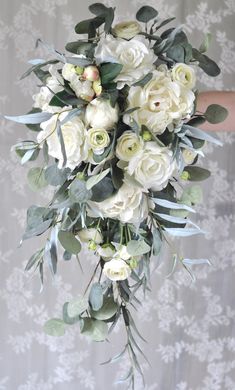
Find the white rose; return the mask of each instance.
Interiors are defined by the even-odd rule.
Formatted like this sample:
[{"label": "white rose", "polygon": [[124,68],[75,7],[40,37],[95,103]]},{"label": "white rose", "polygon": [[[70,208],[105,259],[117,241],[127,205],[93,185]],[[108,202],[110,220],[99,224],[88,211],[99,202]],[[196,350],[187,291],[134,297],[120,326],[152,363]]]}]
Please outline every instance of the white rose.
[{"label": "white rose", "polygon": [[127,124],[132,116],[140,125],[144,125],[155,133],[157,134],[161,134],[165,131],[166,127],[174,123],[178,123],[183,118],[187,117],[191,112],[193,108],[193,104],[195,97],[194,93],[177,82],[173,82],[169,74],[162,67],[161,70],[154,70],[152,79],[143,87],[138,86],[130,88],[128,96],[128,108],[140,107],[139,109],[128,115],[124,116],[124,120]]},{"label": "white rose", "polygon": [[103,270],[104,275],[108,278],[113,281],[125,280],[126,279],[130,276],[131,272],[131,268],[129,266],[124,260],[118,259],[113,259],[105,263]]},{"label": "white rose", "polygon": [[114,26],[113,31],[115,35],[116,36],[120,38],[128,39],[128,40],[134,37],[142,31],[140,24],[136,21],[125,21],[119,23]]},{"label": "white rose", "polygon": [[85,120],[87,124],[94,128],[100,128],[108,130],[112,129],[115,124],[117,123],[118,119],[118,106],[112,107],[109,101],[109,100],[97,98],[90,102],[87,106],[85,114]]},{"label": "white rose", "polygon": [[125,131],[119,138],[117,142],[116,151],[116,155],[120,160],[124,161],[128,161],[133,157],[135,156],[143,149],[144,143],[142,138],[137,136],[136,134],[131,131]]},{"label": "white rose", "polygon": [[[85,146],[85,134],[86,130],[82,121],[77,117],[65,123],[66,124],[61,125],[61,129],[64,141],[67,159],[66,167],[68,167],[72,169],[79,165],[83,161],[87,158],[88,152]],[[63,113],[58,115],[54,115],[47,121],[46,121],[41,124],[42,131],[38,134],[37,139],[39,143],[41,143],[46,140],[48,147],[48,151],[49,155],[59,160],[58,168],[61,168],[63,163],[63,156],[61,150],[61,144],[58,137],[56,129],[57,122],[58,120],[62,121],[66,117],[67,113]]]},{"label": "white rose", "polygon": [[159,191],[166,187],[168,183],[169,179],[172,175],[176,167],[175,163],[172,159],[173,153],[167,147],[163,147],[159,146],[156,142],[145,142],[145,149],[137,156],[131,159],[127,167],[127,171],[130,175],[134,175],[134,178],[142,185],[145,190],[151,189],[155,191]]},{"label": "white rose", "polygon": [[116,194],[105,200],[101,202],[88,201],[88,205],[92,208],[87,212],[91,216],[101,216],[109,218],[118,219],[125,224],[127,222],[137,224],[144,220],[148,215],[148,201],[146,195],[143,193],[141,188],[134,185],[135,184],[128,185],[125,181]]},{"label": "white rose", "polygon": [[110,142],[110,138],[108,133],[105,129],[91,128],[87,131],[87,139],[88,147],[93,150],[94,153],[97,154],[102,154],[104,150],[104,148],[108,146]]},{"label": "white rose", "polygon": [[194,69],[190,66],[186,64],[182,63],[177,63],[171,70],[171,72],[173,81],[176,81],[183,85],[185,87],[192,89],[195,87],[196,79],[196,75]]},{"label": "white rose", "polygon": [[118,89],[123,88],[125,84],[130,85],[142,78],[153,69],[153,64],[156,58],[153,51],[149,46],[146,40],[141,37],[135,37],[128,41],[120,38],[115,38],[108,34],[106,37],[100,40],[95,52],[95,57],[98,63],[109,62],[118,63],[124,65],[119,75],[114,79],[118,84]]},{"label": "white rose", "polygon": [[87,242],[92,241],[96,243],[97,244],[99,244],[103,242],[103,237],[99,230],[95,228],[89,228],[85,229],[85,228],[81,230],[77,233],[77,234],[79,238],[82,242],[89,243]]}]

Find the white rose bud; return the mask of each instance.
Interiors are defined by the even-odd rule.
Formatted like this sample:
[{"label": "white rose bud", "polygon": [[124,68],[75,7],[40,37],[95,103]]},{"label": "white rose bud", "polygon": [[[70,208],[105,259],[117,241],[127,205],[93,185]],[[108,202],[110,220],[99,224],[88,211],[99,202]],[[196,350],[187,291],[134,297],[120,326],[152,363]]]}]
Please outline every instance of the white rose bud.
[{"label": "white rose bud", "polygon": [[178,63],[172,68],[171,72],[173,81],[177,81],[178,82],[182,85],[190,89],[193,89],[195,86],[196,81],[196,77],[194,69],[190,66],[183,63]]},{"label": "white rose bud", "polygon": [[184,149],[182,152],[183,159],[185,163],[185,164],[189,165],[193,163],[197,155],[197,153],[195,151],[187,149]]},{"label": "white rose bud", "polygon": [[131,268],[129,266],[124,260],[118,259],[113,259],[105,263],[103,270],[104,275],[108,278],[113,281],[125,280],[126,279],[130,276],[131,272]]},{"label": "white rose bud", "polygon": [[104,150],[104,148],[108,146],[110,142],[110,138],[108,132],[104,129],[102,129],[92,128],[88,130],[87,135],[87,139],[88,147],[94,151],[96,155],[97,154],[102,154]]},{"label": "white rose bud", "polygon": [[118,105],[115,105],[115,107],[112,107],[109,101],[110,100],[96,98],[87,106],[85,114],[85,119],[86,123],[92,127],[97,128],[102,128],[107,130],[111,130],[118,120]]},{"label": "white rose bud", "polygon": [[82,76],[85,80],[92,81],[97,81],[99,78],[100,77],[98,68],[96,66],[90,65],[91,66],[87,66],[84,71]]},{"label": "white rose bud", "polygon": [[117,143],[116,151],[116,155],[120,160],[125,161],[130,161],[130,159],[138,154],[143,148],[144,143],[142,138],[138,137],[136,134],[131,131],[125,131],[118,140]]},{"label": "white rose bud", "polygon": [[114,26],[113,31],[116,36],[120,38],[128,39],[128,40],[132,38],[141,32],[142,29],[141,28],[140,24],[136,21],[125,21],[119,23]]},{"label": "white rose bud", "polygon": [[94,243],[99,244],[103,242],[103,237],[101,233],[100,233],[98,229],[94,228],[86,228],[88,229],[83,229],[78,232],[77,234],[79,238],[82,242],[88,243],[89,241],[93,241]]}]

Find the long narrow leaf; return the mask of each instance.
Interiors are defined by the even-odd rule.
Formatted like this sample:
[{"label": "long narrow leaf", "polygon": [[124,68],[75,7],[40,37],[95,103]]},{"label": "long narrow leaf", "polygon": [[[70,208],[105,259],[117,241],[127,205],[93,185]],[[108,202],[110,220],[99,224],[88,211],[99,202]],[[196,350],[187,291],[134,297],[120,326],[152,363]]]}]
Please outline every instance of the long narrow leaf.
[{"label": "long narrow leaf", "polygon": [[188,229],[184,228],[180,229],[181,228],[164,228],[164,232],[165,231],[171,235],[174,236],[182,237],[186,237],[199,234],[205,234],[205,232],[201,230],[197,229],[189,228]]},{"label": "long narrow leaf", "polygon": [[63,168],[66,165],[67,159],[66,151],[64,141],[63,135],[60,123],[58,120],[56,129],[59,140],[60,141],[61,151],[63,158]]},{"label": "long narrow leaf", "polygon": [[23,124],[39,124],[50,119],[51,118],[53,114],[52,113],[44,112],[37,112],[39,113],[35,113],[18,116],[4,116],[5,118],[14,122],[15,122]]},{"label": "long narrow leaf", "polygon": [[182,128],[186,129],[186,134],[193,137],[213,143],[219,146],[221,146],[223,145],[221,141],[217,139],[206,133],[200,129],[189,125],[183,125]]},{"label": "long narrow leaf", "polygon": [[200,229],[199,226],[190,220],[188,219],[177,217],[166,214],[158,213],[156,213],[154,214],[165,220],[171,222],[178,224],[190,224],[198,229]]},{"label": "long narrow leaf", "polygon": [[152,198],[153,202],[162,207],[164,207],[170,209],[177,209],[186,210],[195,213],[195,210],[192,208],[186,205],[179,203],[172,202],[164,199],[160,199]]},{"label": "long narrow leaf", "polygon": [[211,262],[207,259],[183,259],[182,262],[185,265],[195,265],[206,264],[211,265]]}]

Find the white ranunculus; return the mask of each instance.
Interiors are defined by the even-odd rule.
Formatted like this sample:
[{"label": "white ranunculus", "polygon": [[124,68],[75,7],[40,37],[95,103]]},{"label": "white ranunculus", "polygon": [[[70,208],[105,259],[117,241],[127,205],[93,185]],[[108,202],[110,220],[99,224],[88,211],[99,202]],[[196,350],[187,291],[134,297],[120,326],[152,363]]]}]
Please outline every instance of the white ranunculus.
[{"label": "white ranunculus", "polygon": [[143,149],[144,143],[142,138],[137,136],[136,134],[131,131],[125,131],[119,138],[117,142],[116,151],[116,155],[120,160],[124,161],[128,161],[133,157],[135,156]]},{"label": "white ranunculus", "polygon": [[173,81],[176,81],[183,85],[185,87],[192,89],[195,87],[196,79],[196,75],[194,70],[193,67],[183,63],[177,63],[171,70],[172,77]]},{"label": "white ranunculus", "polygon": [[98,230],[95,228],[89,228],[85,229],[80,230],[77,234],[79,238],[82,242],[89,243],[87,242],[92,241],[96,243],[97,244],[101,244],[103,241],[103,237],[99,230]]},{"label": "white ranunculus", "polygon": [[96,128],[100,128],[108,130],[111,130],[118,120],[118,106],[112,107],[109,100],[98,98],[96,98],[89,103],[86,108],[85,117],[86,124],[91,127]]},{"label": "white ranunculus", "polygon": [[155,191],[159,191],[166,187],[170,178],[172,175],[176,167],[175,163],[172,159],[173,153],[167,147],[163,147],[159,146],[156,142],[146,142],[144,150],[137,156],[131,159],[126,169],[129,174],[134,176],[134,177],[143,187],[146,192],[149,188]]},{"label": "white ranunculus", "polygon": [[165,131],[166,127],[173,123],[177,124],[181,120],[188,117],[192,111],[195,97],[193,92],[176,81],[172,81],[170,74],[166,72],[165,68],[161,67],[160,70],[154,70],[152,79],[143,87],[138,86],[130,88],[128,98],[128,108],[141,107],[130,114],[124,115],[124,121],[128,124],[131,118],[135,119],[140,125],[144,125],[156,134],[161,134]]},{"label": "white ranunculus", "polygon": [[113,29],[113,32],[117,37],[127,39],[131,39],[141,32],[142,29],[141,28],[140,24],[136,21],[123,21],[125,22],[121,22],[115,25]]},{"label": "white ranunculus", "polygon": [[[88,154],[87,149],[85,145],[85,136],[86,130],[84,125],[80,118],[76,117],[67,122],[61,126],[65,147],[67,157],[67,161],[66,166],[72,169],[79,165],[83,161],[87,158]],[[62,121],[66,117],[67,113],[62,113],[57,115],[53,115],[49,120],[42,123],[41,125],[42,131],[38,133],[37,139],[39,143],[41,143],[46,140],[48,147],[48,151],[49,155],[59,160],[58,168],[61,168],[63,163],[63,156],[61,150],[61,144],[58,137],[56,129],[57,122],[58,120]]]},{"label": "white ranunculus", "polygon": [[118,89],[122,89],[126,83],[129,86],[142,78],[153,69],[153,64],[156,58],[153,51],[149,46],[146,40],[141,37],[135,37],[128,41],[121,38],[115,38],[108,34],[106,37],[100,40],[95,52],[95,57],[98,63],[109,62],[118,63],[124,65],[119,75],[115,79],[118,85]]},{"label": "white ranunculus", "polygon": [[103,270],[104,275],[108,278],[113,281],[125,280],[126,279],[130,276],[131,272],[131,269],[127,263],[123,260],[114,258],[114,259],[111,260],[105,263]]},{"label": "white ranunculus", "polygon": [[102,154],[104,150],[104,148],[108,146],[110,142],[110,138],[108,132],[104,129],[94,128],[90,128],[87,132],[87,142],[89,149],[93,149],[91,150],[96,154]]},{"label": "white ranunculus", "polygon": [[90,216],[101,216],[109,218],[118,219],[125,224],[127,222],[137,224],[144,220],[148,215],[148,201],[146,195],[143,193],[141,188],[136,186],[132,184],[131,186],[124,182],[116,194],[105,200],[101,202],[88,201],[88,204],[92,209],[88,212]]}]

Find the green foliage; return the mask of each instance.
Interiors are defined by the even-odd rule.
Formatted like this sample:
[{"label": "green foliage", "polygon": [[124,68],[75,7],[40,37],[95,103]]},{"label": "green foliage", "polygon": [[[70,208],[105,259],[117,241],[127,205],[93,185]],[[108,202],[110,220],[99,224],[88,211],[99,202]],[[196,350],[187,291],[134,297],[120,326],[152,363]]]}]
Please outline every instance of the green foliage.
[{"label": "green foliage", "polygon": [[61,186],[66,180],[69,176],[70,172],[71,172],[69,168],[61,169],[59,169],[57,164],[54,164],[46,168],[45,173],[45,179],[48,184],[54,186]]},{"label": "green foliage", "polygon": [[76,42],[70,42],[66,44],[66,50],[72,53],[77,54],[81,54],[87,56],[88,58],[92,58],[94,53],[94,50],[96,45],[92,43],[88,42],[78,41],[74,41]]},{"label": "green foliage", "polygon": [[155,18],[158,16],[158,11],[153,8],[154,7],[147,6],[143,6],[137,11],[136,15],[136,19],[141,22],[146,23]]},{"label": "green foliage", "polygon": [[187,180],[194,181],[201,181],[205,180],[210,177],[210,171],[204,168],[196,166],[188,166],[184,168],[184,171],[188,172],[189,176],[189,179]]},{"label": "green foliage", "polygon": [[81,321],[81,319],[80,315],[75,315],[77,316],[70,317],[68,313],[68,307],[69,303],[67,301],[63,306],[63,319],[64,323],[69,325],[73,325],[80,321]]},{"label": "green foliage", "polygon": [[45,170],[42,168],[38,167],[34,167],[29,170],[27,175],[28,181],[30,187],[33,191],[37,191],[42,189],[48,185],[48,184],[45,177]]},{"label": "green foliage", "polygon": [[213,124],[221,123],[222,122],[227,118],[228,114],[228,113],[227,109],[220,105],[216,104],[212,104],[208,106],[206,111],[205,114],[204,114],[207,121]]},{"label": "green foliage", "polygon": [[113,195],[115,189],[114,188],[113,183],[111,178],[106,176],[102,181],[93,186],[92,191],[92,195],[91,199],[92,201],[101,202]]},{"label": "green foliage", "polygon": [[81,333],[89,337],[94,341],[99,342],[103,341],[107,338],[108,334],[108,325],[103,321],[90,318],[86,317],[85,316],[82,320],[83,324],[81,328]]},{"label": "green foliage", "polygon": [[199,62],[199,66],[204,72],[210,76],[215,77],[219,75],[220,73],[220,69],[216,63],[207,56],[201,53],[201,52],[194,48],[192,51],[192,52],[194,59],[198,61]]},{"label": "green foliage", "polygon": [[106,169],[100,173],[96,175],[90,176],[87,181],[86,184],[87,189],[90,190],[97,184],[102,181],[105,177],[110,172],[110,168],[108,168]]},{"label": "green foliage", "polygon": [[64,335],[65,333],[65,326],[64,322],[60,319],[56,318],[55,318],[48,320],[44,325],[44,330],[48,335],[53,336],[59,337]]},{"label": "green foliage", "polygon": [[212,34],[210,33],[206,33],[203,41],[199,48],[199,51],[202,53],[204,53],[208,51],[211,41],[212,37]]},{"label": "green foliage", "polygon": [[100,65],[100,71],[101,83],[105,85],[113,81],[120,73],[123,67],[124,66],[118,63],[104,63]]},{"label": "green foliage", "polygon": [[98,320],[108,320],[113,317],[116,313],[118,309],[118,306],[116,302],[115,303],[112,297],[111,297],[104,299],[104,301],[102,307],[98,310],[91,310],[90,312],[92,317]]},{"label": "green foliage", "polygon": [[101,285],[99,284],[101,283],[94,283],[91,288],[89,296],[89,302],[92,308],[92,310],[97,311],[102,308],[103,302],[103,290]]},{"label": "green foliage", "polygon": [[130,240],[127,245],[127,249],[128,253],[132,256],[137,256],[142,255],[149,252],[151,249],[149,245],[143,240]]},{"label": "green foliage", "polygon": [[77,239],[76,238],[72,232],[60,230],[58,234],[58,238],[60,242],[64,249],[73,254],[76,254],[80,252],[81,250],[81,244],[79,240]]},{"label": "green foliage", "polygon": [[84,312],[88,309],[88,304],[87,299],[81,296],[78,296],[78,297],[69,302],[67,308],[67,312],[69,317],[74,318],[81,315]]},{"label": "green foliage", "polygon": [[[140,86],[142,87],[146,85],[152,78],[152,74],[151,72],[149,73],[141,79],[133,84],[133,86]],[[133,109],[132,110],[133,112]]]},{"label": "green foliage", "polygon": [[92,194],[91,190],[88,190],[86,186],[86,182],[82,180],[76,179],[71,183],[69,190],[69,196],[71,201],[74,202],[81,203],[85,202],[91,198]]}]

